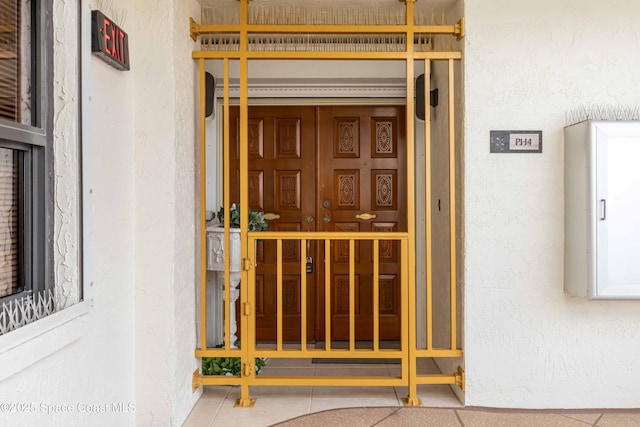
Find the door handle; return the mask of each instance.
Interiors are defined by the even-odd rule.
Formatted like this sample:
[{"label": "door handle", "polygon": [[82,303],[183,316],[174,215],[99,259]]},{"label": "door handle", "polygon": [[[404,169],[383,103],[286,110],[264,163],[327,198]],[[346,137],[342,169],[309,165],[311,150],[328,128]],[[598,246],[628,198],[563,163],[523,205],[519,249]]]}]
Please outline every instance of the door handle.
[{"label": "door handle", "polygon": [[601,213],[600,220],[604,221],[605,219],[606,221],[606,201],[605,199],[601,199],[600,201],[601,207]]},{"label": "door handle", "polygon": [[358,214],[355,216],[357,219],[366,220],[375,219],[377,215],[368,213],[364,213],[362,214]]},{"label": "door handle", "polygon": [[279,214],[269,213],[265,213],[264,215],[264,219],[269,221],[271,220],[280,219],[280,215]]},{"label": "door handle", "polygon": [[326,224],[330,222],[331,220],[330,216],[326,214],[323,217],[323,222]]}]

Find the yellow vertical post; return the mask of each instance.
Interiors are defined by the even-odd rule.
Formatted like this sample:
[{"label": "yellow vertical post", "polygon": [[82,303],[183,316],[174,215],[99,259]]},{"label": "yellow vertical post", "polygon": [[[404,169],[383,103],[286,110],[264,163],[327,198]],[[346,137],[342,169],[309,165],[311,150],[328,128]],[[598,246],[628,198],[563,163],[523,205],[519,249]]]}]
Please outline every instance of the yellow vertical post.
[{"label": "yellow vertical post", "polygon": [[244,335],[242,346],[242,370],[241,395],[235,406],[249,407],[254,405],[255,401],[249,397],[249,383],[255,376],[254,361],[253,354],[255,350],[255,343],[248,334],[250,328],[249,321],[255,318],[254,314],[255,308],[251,306],[251,301],[249,281],[251,277],[248,270],[253,264],[249,248],[248,229],[248,218],[247,214],[249,206],[248,199],[248,57],[247,53],[248,43],[248,0],[240,0],[240,43],[239,47],[240,61],[240,73],[239,120],[240,174],[239,184],[240,192],[240,213],[241,255],[242,261],[240,297],[242,303],[241,330]]},{"label": "yellow vertical post", "polygon": [[433,347],[433,295],[432,282],[433,278],[432,271],[432,213],[431,208],[432,204],[431,171],[431,130],[430,107],[430,72],[431,64],[430,60],[426,59],[424,69],[425,82],[424,86],[425,136],[424,140],[425,148],[425,244],[426,248],[425,252],[426,280],[426,316],[427,338],[427,349],[431,350]]},{"label": "yellow vertical post", "polygon": [[283,348],[283,294],[282,281],[283,277],[282,254],[282,246],[283,244],[282,239],[277,239],[276,243],[277,247],[276,254],[276,266],[277,270],[276,275],[276,320],[277,342],[277,350],[282,352]]},{"label": "yellow vertical post", "polygon": [[331,307],[332,303],[331,296],[331,253],[330,240],[326,238],[325,243],[325,278],[324,276],[325,283],[325,348],[327,351],[331,350]]},{"label": "yellow vertical post", "polygon": [[301,313],[301,317],[300,321],[301,325],[301,351],[307,351],[307,303],[306,305],[307,297],[307,287],[306,260],[307,256],[306,241],[300,239],[301,253],[300,271],[301,277],[301,289],[300,296],[301,300],[300,304]]},{"label": "yellow vertical post", "polygon": [[355,241],[351,238],[349,241],[349,342],[350,340],[349,347],[352,353],[355,349]]},{"label": "yellow vertical post", "polygon": [[409,354],[408,395],[404,400],[405,405],[410,406],[421,405],[421,401],[417,398],[416,347],[416,307],[415,303],[416,297],[415,246],[415,148],[414,113],[415,109],[414,98],[414,8],[415,0],[405,0],[406,8],[406,104],[407,166],[407,209],[408,255],[406,259],[408,270],[408,293],[402,297],[408,298],[408,313],[403,313],[403,317],[408,315],[408,330],[403,330],[403,349],[409,349],[405,354]]},{"label": "yellow vertical post", "polygon": [[377,352],[379,349],[379,282],[379,240],[375,239],[373,242],[373,350]]},{"label": "yellow vertical post", "polygon": [[[251,375],[246,376],[255,377],[255,354],[254,356],[256,337],[256,330],[257,326],[255,321],[250,321],[251,319],[255,319],[256,305],[256,269],[253,268],[248,271],[248,277],[249,275],[247,298],[248,305],[245,311],[245,316],[248,320],[247,322],[248,326],[246,332],[243,332],[243,338],[251,344],[247,351],[249,353],[250,369]],[[248,248],[255,248],[257,241],[253,236],[248,239]]]},{"label": "yellow vertical post", "polygon": [[[409,237],[402,239],[398,242],[400,246],[400,275],[401,279],[400,283],[401,291],[401,295],[408,295],[410,284],[408,278],[408,259],[414,254],[410,254],[408,249],[409,245]],[[405,342],[407,340],[403,338],[402,361],[401,371],[402,379],[410,383],[415,381],[415,359],[414,354]],[[401,313],[408,313],[409,307],[413,302],[407,298],[401,298]],[[401,330],[411,330],[409,324],[411,320],[406,314],[401,317]],[[414,405],[409,394],[403,401],[405,405]],[[412,360],[414,372],[411,372]]]},{"label": "yellow vertical post", "polygon": [[457,279],[456,240],[456,182],[455,175],[456,171],[455,166],[455,103],[454,60],[449,58],[449,154],[450,208],[450,307],[451,343],[452,350],[457,348],[457,320],[456,305],[457,301],[456,290]]},{"label": "yellow vertical post", "polygon": [[205,60],[200,58],[199,65],[199,77],[200,91],[199,116],[200,132],[199,151],[200,159],[199,166],[200,170],[199,181],[200,192],[199,197],[200,208],[199,215],[200,241],[200,349],[207,349],[206,338],[207,334],[206,319],[206,238],[206,220],[205,216],[206,204],[206,127],[205,114],[206,105],[205,92],[206,88],[205,75]]},{"label": "yellow vertical post", "polygon": [[[223,63],[224,73],[223,79],[224,83],[224,103],[223,146],[223,167],[224,171],[223,196],[223,205],[226,209],[230,209],[230,186],[229,177],[231,176],[230,167],[230,144],[229,107],[229,59],[225,58]],[[225,282],[224,299],[225,349],[228,350],[236,343],[231,343],[231,322],[236,320],[231,318],[231,314],[230,263],[230,252],[224,259],[224,284]],[[225,216],[224,214],[224,248],[230,248],[230,210]]]}]

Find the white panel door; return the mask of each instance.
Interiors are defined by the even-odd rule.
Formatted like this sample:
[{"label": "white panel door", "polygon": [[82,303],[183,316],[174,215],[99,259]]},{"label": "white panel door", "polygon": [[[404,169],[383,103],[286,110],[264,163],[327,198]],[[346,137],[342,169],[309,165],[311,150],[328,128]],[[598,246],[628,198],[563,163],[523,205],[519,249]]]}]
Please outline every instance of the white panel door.
[{"label": "white panel door", "polygon": [[596,199],[597,247],[597,289],[598,297],[609,298],[638,298],[640,294],[640,137],[618,137],[598,132],[597,141],[597,195]]}]

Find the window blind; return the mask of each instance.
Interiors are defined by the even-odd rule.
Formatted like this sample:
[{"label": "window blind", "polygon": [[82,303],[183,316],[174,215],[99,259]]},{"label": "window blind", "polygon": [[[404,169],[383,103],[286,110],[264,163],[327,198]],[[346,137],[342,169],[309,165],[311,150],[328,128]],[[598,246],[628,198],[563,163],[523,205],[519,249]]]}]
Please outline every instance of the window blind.
[{"label": "window blind", "polygon": [[19,2],[16,0],[0,0],[0,117],[12,121],[20,122],[19,111],[19,74],[20,29],[19,8]]},{"label": "window blind", "polygon": [[0,147],[0,297],[23,291],[23,283],[21,271],[21,247],[22,243],[20,222],[19,175],[21,153],[19,151]]}]

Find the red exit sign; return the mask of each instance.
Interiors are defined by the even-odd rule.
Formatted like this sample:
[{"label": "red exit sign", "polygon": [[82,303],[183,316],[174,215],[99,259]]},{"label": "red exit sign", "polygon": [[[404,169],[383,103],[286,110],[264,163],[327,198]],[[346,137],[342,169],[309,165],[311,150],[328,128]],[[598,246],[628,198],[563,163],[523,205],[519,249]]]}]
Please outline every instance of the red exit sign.
[{"label": "red exit sign", "polygon": [[94,10],[92,13],[92,30],[91,41],[92,51],[112,66],[122,71],[130,69],[128,41],[128,35],[117,25],[100,11]]}]

